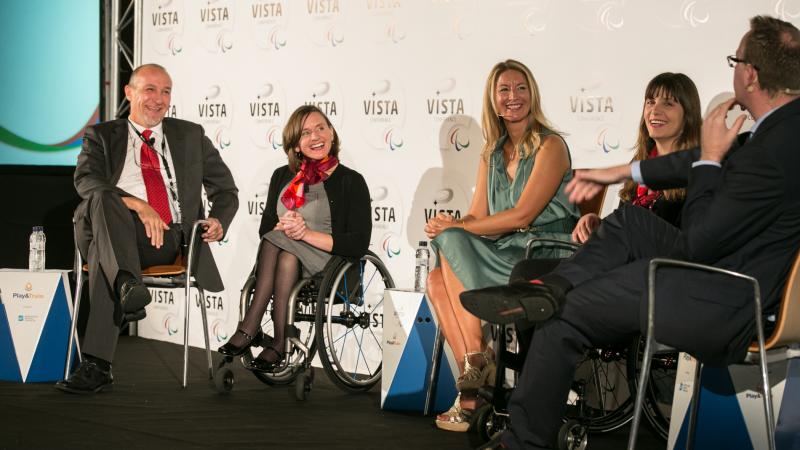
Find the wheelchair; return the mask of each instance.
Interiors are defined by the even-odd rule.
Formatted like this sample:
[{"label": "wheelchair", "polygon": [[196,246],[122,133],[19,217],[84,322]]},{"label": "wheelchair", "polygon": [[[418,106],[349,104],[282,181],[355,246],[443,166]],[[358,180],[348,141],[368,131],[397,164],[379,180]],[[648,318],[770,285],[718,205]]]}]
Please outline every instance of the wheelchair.
[{"label": "wheelchair", "polygon": [[[633,418],[635,393],[637,389],[645,338],[636,338],[630,345],[589,349],[577,366],[557,441],[559,450],[583,450],[588,446],[588,434],[599,434],[611,432],[629,423]],[[513,388],[506,385],[506,369],[511,369],[515,383],[523,364],[534,329],[517,330],[516,352],[509,349],[508,334],[505,326],[493,325],[496,329],[496,384],[489,390],[481,389],[478,394],[487,401],[476,413],[470,428],[470,442],[476,446],[489,441],[496,434],[507,428],[509,423],[508,404]],[[668,352],[655,355],[652,361],[653,369],[650,374],[644,412],[648,422],[662,439],[667,440],[673,392],[677,367],[677,352]],[[550,271],[559,263],[560,259],[545,259],[531,260],[530,256],[536,244],[575,251],[579,247],[575,244],[558,240],[534,238],[528,244],[525,258],[531,262],[530,272],[542,274]],[[512,273],[510,281],[518,280],[521,274]]]},{"label": "wheelchair", "polygon": [[[338,387],[347,392],[362,392],[371,389],[381,378],[382,356],[382,311],[384,290],[395,286],[388,270],[379,257],[370,251],[359,259],[333,256],[322,271],[310,277],[300,279],[291,292],[287,308],[286,341],[283,360],[270,372],[252,372],[258,379],[268,385],[278,386],[295,384],[290,391],[298,401],[306,400],[312,391],[314,377],[313,362],[317,353],[319,362],[328,376]],[[233,387],[233,374],[229,366],[237,358],[245,368],[270,342],[274,327],[272,319],[272,301],[261,323],[263,338],[253,342],[249,350],[239,357],[225,356],[218,366],[215,378],[225,380],[221,390],[230,391]],[[251,302],[256,280],[254,267],[242,288],[240,298],[240,320],[242,320]]]}]

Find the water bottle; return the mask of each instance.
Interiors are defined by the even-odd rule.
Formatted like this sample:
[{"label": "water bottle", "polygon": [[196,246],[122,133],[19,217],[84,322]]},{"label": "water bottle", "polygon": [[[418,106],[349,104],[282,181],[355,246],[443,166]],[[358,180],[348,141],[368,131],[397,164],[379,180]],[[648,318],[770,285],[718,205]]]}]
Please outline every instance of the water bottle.
[{"label": "water bottle", "polygon": [[42,226],[34,226],[30,236],[29,269],[31,271],[43,271],[45,267],[45,250],[46,238]]},{"label": "water bottle", "polygon": [[418,247],[416,248],[415,255],[416,262],[415,267],[415,277],[414,290],[417,292],[425,292],[427,279],[429,268],[429,262],[430,252],[427,246],[427,241],[419,241]]}]

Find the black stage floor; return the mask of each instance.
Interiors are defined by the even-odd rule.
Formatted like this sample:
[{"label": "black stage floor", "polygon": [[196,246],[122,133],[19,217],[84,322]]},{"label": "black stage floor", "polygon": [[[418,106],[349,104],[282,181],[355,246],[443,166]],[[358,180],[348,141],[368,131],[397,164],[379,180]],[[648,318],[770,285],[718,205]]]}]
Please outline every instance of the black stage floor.
[{"label": "black stage floor", "polygon": [[[229,395],[220,395],[209,388],[204,361],[204,351],[190,349],[189,387],[183,390],[179,383],[182,373],[182,346],[134,337],[121,337],[114,366],[115,383],[113,391],[88,397],[65,394],[54,389],[52,384],[23,384],[0,382],[0,449],[163,449],[204,448],[249,449],[255,448],[407,449],[469,449],[471,445],[466,434],[436,430],[432,418],[417,414],[383,411],[379,409],[380,391],[379,385],[365,394],[349,394],[341,391],[329,381],[321,369],[317,370],[313,391],[306,402],[297,402],[285,387],[268,387],[242,367],[234,368],[235,386]],[[595,450],[625,448],[628,432],[625,428],[607,435],[590,436],[588,449]],[[639,450],[663,449],[667,446],[645,427],[640,431]]]}]

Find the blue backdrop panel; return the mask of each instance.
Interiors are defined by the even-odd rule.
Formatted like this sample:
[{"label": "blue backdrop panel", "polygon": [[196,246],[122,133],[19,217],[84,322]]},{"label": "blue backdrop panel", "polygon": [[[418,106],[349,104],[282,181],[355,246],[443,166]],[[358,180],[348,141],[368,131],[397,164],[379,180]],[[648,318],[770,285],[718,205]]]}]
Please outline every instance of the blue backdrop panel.
[{"label": "blue backdrop panel", "polygon": [[59,281],[34,357],[27,377],[26,382],[56,381],[63,378],[63,367],[54,362],[65,361],[67,350],[66,340],[69,334],[71,316],[68,309],[64,283]]},{"label": "blue backdrop panel", "polygon": [[[417,319],[408,337],[396,372],[384,403],[383,408],[389,410],[408,410],[419,411],[424,408],[430,374],[433,350],[437,329],[430,310],[427,301],[422,301],[416,315]],[[433,407],[433,411],[440,412],[448,409],[456,395],[455,380],[447,361],[445,352],[441,352],[439,360],[439,371],[436,383],[436,394]]]},{"label": "blue backdrop panel", "polygon": [[22,381],[22,378],[12,338],[5,307],[0,303],[0,379],[11,381]]}]

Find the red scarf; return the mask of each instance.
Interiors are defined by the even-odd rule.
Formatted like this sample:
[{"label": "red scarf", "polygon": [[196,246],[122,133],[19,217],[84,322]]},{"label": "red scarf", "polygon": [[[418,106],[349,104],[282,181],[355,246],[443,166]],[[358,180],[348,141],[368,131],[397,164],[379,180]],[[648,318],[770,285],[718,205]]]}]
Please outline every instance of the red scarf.
[{"label": "red scarf", "polygon": [[323,160],[304,159],[298,172],[287,187],[281,197],[281,201],[288,210],[294,210],[301,207],[305,204],[305,186],[315,184],[325,180],[329,177],[328,170],[334,167],[339,163],[338,158],[331,156],[326,156]]},{"label": "red scarf", "polygon": [[[632,202],[634,204],[646,208],[651,209],[656,201],[661,197],[661,191],[653,191],[642,185],[637,185],[636,195]],[[648,159],[653,158],[658,156],[655,146],[648,154]]]}]

